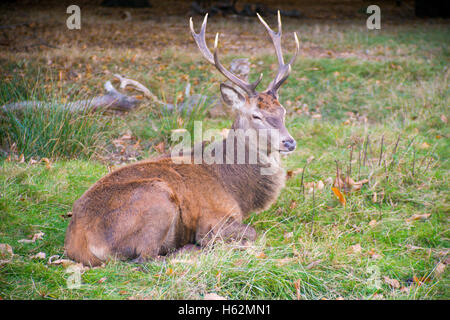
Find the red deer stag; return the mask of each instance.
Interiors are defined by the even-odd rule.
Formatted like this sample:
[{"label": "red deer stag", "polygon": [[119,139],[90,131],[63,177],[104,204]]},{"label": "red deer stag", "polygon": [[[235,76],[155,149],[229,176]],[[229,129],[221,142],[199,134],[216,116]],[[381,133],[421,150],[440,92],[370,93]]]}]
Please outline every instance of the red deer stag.
[{"label": "red deer stag", "polygon": [[[275,47],[279,67],[276,76],[264,92],[259,93],[255,90],[262,76],[252,84],[240,79],[221,64],[218,57],[217,35],[213,54],[205,43],[206,15],[199,34],[195,33],[191,17],[190,30],[203,56],[239,89],[223,84],[219,87],[225,103],[236,110],[238,114],[231,129],[255,130],[259,139],[260,129],[270,129],[278,135],[269,134],[270,147],[257,146],[258,160],[254,163],[211,163],[181,163],[174,157],[167,156],[161,159],[144,161],[122,167],[110,173],[91,186],[73,205],[73,214],[66,233],[65,246],[67,257],[87,265],[95,266],[112,258],[142,262],[160,255],[165,255],[178,249],[192,248],[193,244],[204,246],[218,238],[227,240],[250,241],[256,239],[256,231],[250,226],[241,223],[248,213],[267,209],[277,198],[285,180],[285,173],[279,164],[279,154],[292,152],[297,144],[285,127],[285,110],[278,100],[278,91],[283,82],[287,79],[299,50],[298,38],[294,32],[296,50],[289,63],[284,62],[281,45],[281,20],[278,12],[278,32],[274,32],[258,14],[258,17],[267,30]],[[223,141],[212,142],[222,147],[224,155],[238,144],[243,142],[246,160],[256,145],[246,138],[233,134],[229,134]],[[261,174],[262,168],[274,167],[272,174]]]}]

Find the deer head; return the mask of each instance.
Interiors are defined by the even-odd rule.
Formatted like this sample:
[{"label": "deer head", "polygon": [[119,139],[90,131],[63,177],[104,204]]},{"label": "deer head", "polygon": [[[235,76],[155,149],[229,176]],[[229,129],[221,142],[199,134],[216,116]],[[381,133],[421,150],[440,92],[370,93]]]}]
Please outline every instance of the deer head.
[{"label": "deer head", "polygon": [[[193,37],[203,56],[212,64],[229,80],[236,86],[242,90],[237,90],[231,86],[222,83],[220,87],[222,97],[225,103],[237,111],[238,115],[233,125],[233,129],[255,129],[257,133],[262,129],[277,129],[278,135],[269,137],[272,146],[278,146],[278,150],[271,150],[283,153],[290,153],[295,149],[296,143],[285,127],[285,117],[286,111],[278,100],[278,90],[288,77],[291,70],[291,66],[295,60],[299,50],[299,42],[295,32],[294,35],[296,46],[296,50],[289,63],[285,64],[282,53],[281,44],[281,38],[282,34],[280,13],[278,10],[278,32],[274,32],[258,13],[258,17],[267,30],[272,40],[276,53],[279,67],[276,76],[265,91],[259,93],[255,90],[262,78],[262,73],[255,82],[250,83],[239,78],[234,74],[225,68],[220,62],[218,56],[218,45],[219,33],[216,34],[213,55],[206,45],[205,34],[208,15],[206,13],[200,32],[197,34],[194,30],[192,18],[190,20],[190,29]],[[272,141],[275,139],[279,141]]]}]

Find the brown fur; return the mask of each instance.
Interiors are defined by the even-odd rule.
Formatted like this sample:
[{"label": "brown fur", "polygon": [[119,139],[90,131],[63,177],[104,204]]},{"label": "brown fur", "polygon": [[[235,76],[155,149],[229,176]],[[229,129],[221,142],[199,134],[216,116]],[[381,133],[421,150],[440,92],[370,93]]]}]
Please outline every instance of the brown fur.
[{"label": "brown fur", "polygon": [[275,200],[284,182],[282,170],[278,175],[268,176],[260,176],[258,165],[212,165],[174,164],[171,158],[154,161],[145,161],[123,167],[109,174],[98,181],[74,204],[72,219],[67,230],[65,248],[69,257],[86,265],[97,265],[111,257],[123,259],[145,259],[162,255],[187,244],[197,242],[204,245],[216,236],[229,238],[254,240],[256,234],[251,227],[241,225],[242,220],[249,212],[266,208]]},{"label": "brown fur", "polygon": [[[66,232],[65,247],[68,257],[86,265],[96,266],[111,258],[141,261],[167,254],[179,248],[186,248],[195,243],[204,246],[218,239],[246,241],[256,239],[256,232],[252,227],[242,224],[243,219],[251,212],[267,209],[275,200],[284,184],[285,173],[278,165],[273,175],[261,175],[261,169],[270,165],[260,158],[256,164],[225,164],[180,164],[167,156],[159,159],[143,161],[122,167],[102,178],[92,186],[74,203],[72,218]],[[266,93],[246,99],[230,87],[222,84],[221,89],[225,100],[241,111],[232,127],[236,129],[277,129],[280,133],[279,145],[276,150],[269,150],[277,155],[281,151],[286,152],[283,142],[287,139],[292,139],[284,125],[285,111],[276,98]],[[230,135],[227,139],[215,143],[222,144],[224,157],[227,153],[226,147],[233,138],[235,149],[239,138]],[[246,158],[252,147],[249,143],[245,144]]]},{"label": "brown fur", "polygon": [[257,105],[259,109],[264,110],[269,112],[273,112],[276,111],[281,108],[281,105],[275,97],[270,94],[264,93],[262,93],[258,95],[257,100]]},{"label": "brown fur", "polygon": [[[144,161],[122,167],[102,178],[90,188],[74,203],[72,219],[67,229],[65,248],[69,257],[86,265],[96,266],[111,257],[142,260],[166,254],[187,244],[194,243],[205,245],[217,237],[222,238],[242,240],[254,240],[256,236],[254,229],[241,223],[248,213],[265,209],[276,199],[284,183],[284,174],[281,169],[274,175],[266,176],[259,174],[263,164],[176,164],[170,157],[157,160]],[[223,144],[226,155],[226,139]]]}]

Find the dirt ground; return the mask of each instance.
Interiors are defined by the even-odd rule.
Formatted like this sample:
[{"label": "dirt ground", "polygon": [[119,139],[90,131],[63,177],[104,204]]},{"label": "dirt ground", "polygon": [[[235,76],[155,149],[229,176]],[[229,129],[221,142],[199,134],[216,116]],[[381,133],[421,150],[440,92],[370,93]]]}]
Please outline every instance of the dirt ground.
[{"label": "dirt ground", "polygon": [[[152,8],[112,8],[99,6],[100,1],[77,1],[81,9],[81,30],[72,30],[68,32],[65,24],[68,16],[65,9],[72,3],[57,1],[19,1],[0,5],[0,51],[25,52],[65,47],[86,49],[86,47],[111,48],[123,47],[134,49],[154,50],[164,48],[169,45],[186,49],[194,48],[187,29],[188,18],[192,16],[200,24],[201,18],[190,9],[191,1],[170,0],[166,1],[151,1]],[[262,3],[271,10],[296,10],[300,12],[300,18],[283,18],[285,30],[289,31],[294,26],[317,26],[315,32],[331,32],[330,27],[325,27],[320,30],[320,26],[331,24],[337,29],[353,24],[364,26],[368,16],[365,12],[370,3],[365,1],[350,0],[342,1],[331,0],[323,1],[295,1],[291,0],[279,1],[267,0]],[[220,29],[225,35],[223,41],[234,43],[236,39],[230,39],[228,33],[239,37],[244,44],[249,44],[247,49],[253,47],[252,41],[264,37],[264,29],[254,27],[258,23],[253,17],[231,16],[224,17],[214,16],[210,29],[211,33],[218,31],[215,27],[222,26],[228,21],[239,22],[226,30]],[[395,1],[378,1],[382,16],[382,24],[401,24],[414,22],[414,10],[413,1],[402,1],[399,7]],[[246,2],[238,1],[236,7],[240,10]],[[317,52],[312,48],[314,56],[327,53]],[[274,22],[275,17],[266,17],[269,22]],[[240,30],[233,30],[236,26]],[[229,50],[234,49],[227,46]]]}]

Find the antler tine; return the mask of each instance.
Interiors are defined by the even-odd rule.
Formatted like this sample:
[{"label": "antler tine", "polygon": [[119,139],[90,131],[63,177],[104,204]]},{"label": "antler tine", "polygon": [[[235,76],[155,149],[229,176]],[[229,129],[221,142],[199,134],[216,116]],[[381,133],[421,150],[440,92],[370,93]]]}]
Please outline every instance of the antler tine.
[{"label": "antler tine", "polygon": [[242,89],[250,96],[256,95],[255,89],[260,82],[262,78],[262,73],[259,77],[254,83],[249,83],[239,78],[231,72],[224,67],[220,62],[218,58],[218,41],[219,33],[216,34],[215,42],[214,47],[214,56],[211,52],[206,45],[205,34],[207,19],[208,14],[206,14],[200,31],[197,35],[195,32],[193,24],[192,17],[190,19],[190,27],[191,33],[195,41],[203,56],[212,64],[228,79],[233,83]]},{"label": "antler tine", "polygon": [[260,82],[262,80],[263,74],[261,73],[259,77],[255,82],[251,83],[242,80],[235,75],[224,67],[220,62],[218,56],[218,41],[219,33],[216,34],[216,35],[214,47],[214,64],[219,71],[227,78],[245,91],[246,91],[249,96],[252,96],[256,94],[255,90],[257,86]]},{"label": "antler tine", "polygon": [[294,54],[291,58],[288,64],[281,66],[273,82],[269,85],[269,89],[267,90],[275,92],[276,93],[280,87],[289,76],[291,71],[291,67],[293,63],[294,63],[299,51],[299,41],[296,32],[294,32],[294,36],[296,45],[296,48]]},{"label": "antler tine", "polygon": [[190,30],[193,37],[199,49],[205,58],[212,64],[214,64],[214,60],[213,56],[208,48],[206,44],[205,38],[205,34],[208,15],[208,13],[206,13],[206,14],[203,21],[200,32],[197,34],[194,29],[192,17],[190,19]]},{"label": "antler tine", "polygon": [[257,13],[258,18],[267,30],[275,48],[276,53],[278,61],[279,67],[277,74],[274,79],[269,85],[267,91],[271,91],[276,93],[283,82],[287,79],[289,75],[291,70],[291,66],[294,62],[299,51],[299,43],[298,38],[296,33],[294,31],[294,36],[296,45],[296,49],[294,54],[287,65],[284,62],[281,44],[282,30],[281,17],[279,9],[278,11],[278,32],[274,32],[259,14]]},{"label": "antler tine", "polygon": [[278,31],[277,33],[273,31],[261,16],[257,13],[257,16],[262,24],[264,25],[268,32],[271,38],[275,48],[278,61],[279,65],[283,65],[284,63],[281,46],[282,27],[281,20],[280,11],[278,11]]}]

